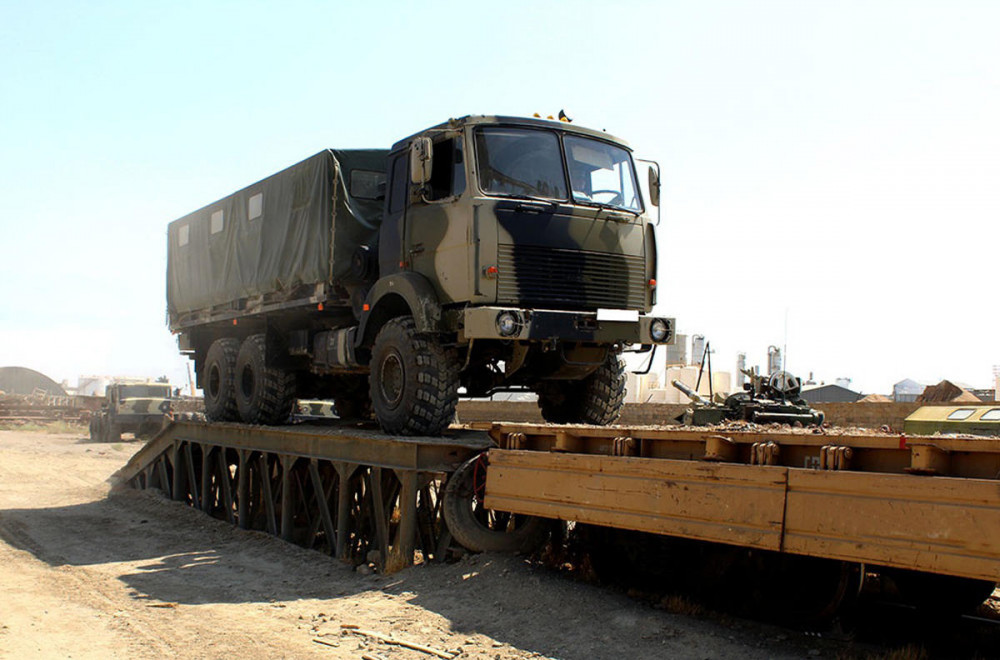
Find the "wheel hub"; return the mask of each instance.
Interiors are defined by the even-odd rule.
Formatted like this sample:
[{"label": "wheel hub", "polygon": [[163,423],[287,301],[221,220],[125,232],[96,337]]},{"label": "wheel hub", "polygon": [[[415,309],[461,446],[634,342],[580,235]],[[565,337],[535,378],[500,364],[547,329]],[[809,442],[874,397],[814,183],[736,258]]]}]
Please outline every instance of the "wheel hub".
[{"label": "wheel hub", "polygon": [[396,408],[403,398],[404,382],[405,373],[402,359],[398,352],[392,351],[386,355],[380,366],[379,374],[380,378],[379,391],[383,399],[390,408]]},{"label": "wheel hub", "polygon": [[221,375],[218,366],[213,364],[210,368],[207,386],[207,391],[210,398],[214,399],[219,397],[221,386]]},{"label": "wheel hub", "polygon": [[251,367],[249,365],[245,366],[240,375],[240,384],[242,395],[248,399],[251,398],[254,392],[255,382],[254,372]]}]

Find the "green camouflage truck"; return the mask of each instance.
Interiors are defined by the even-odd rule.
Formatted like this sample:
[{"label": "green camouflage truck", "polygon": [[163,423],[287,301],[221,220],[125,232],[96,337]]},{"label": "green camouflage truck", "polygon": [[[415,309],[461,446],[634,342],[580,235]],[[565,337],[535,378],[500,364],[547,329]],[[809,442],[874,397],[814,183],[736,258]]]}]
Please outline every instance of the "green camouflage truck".
[{"label": "green camouflage truck", "polygon": [[387,433],[436,436],[452,421],[459,393],[479,397],[506,390],[534,390],[543,416],[551,422],[609,424],[619,416],[624,394],[623,350],[647,351],[674,338],[674,320],[649,316],[656,299],[656,251],[652,206],[659,203],[659,171],[652,165],[642,173],[649,184],[644,195],[630,148],[619,138],[562,121],[496,116],[470,116],[445,122],[397,142],[391,149],[327,150],[169,224],[167,290],[169,328],[178,335],[179,349],[193,359],[209,420],[279,425],[288,419],[296,399],[333,399],[342,418],[374,416]]},{"label": "green camouflage truck", "polygon": [[107,386],[102,408],[91,416],[89,429],[91,440],[102,442],[116,442],[121,440],[122,433],[133,433],[136,438],[152,436],[160,430],[171,414],[171,386],[166,383],[144,382],[117,382]]}]

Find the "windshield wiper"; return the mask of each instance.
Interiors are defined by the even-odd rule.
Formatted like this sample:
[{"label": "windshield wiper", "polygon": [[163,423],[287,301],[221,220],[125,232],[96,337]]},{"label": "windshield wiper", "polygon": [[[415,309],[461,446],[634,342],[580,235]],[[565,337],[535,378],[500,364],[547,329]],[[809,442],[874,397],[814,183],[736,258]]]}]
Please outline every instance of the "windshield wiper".
[{"label": "windshield wiper", "polygon": [[632,209],[608,203],[574,197],[573,202],[580,205],[594,207],[603,210],[626,212],[632,214],[636,217],[640,217],[641,213]]},{"label": "windshield wiper", "polygon": [[495,197],[501,197],[507,199],[528,200],[535,201],[555,206],[559,204],[559,200],[541,197],[529,194],[504,193],[494,192],[489,192],[488,195]]}]

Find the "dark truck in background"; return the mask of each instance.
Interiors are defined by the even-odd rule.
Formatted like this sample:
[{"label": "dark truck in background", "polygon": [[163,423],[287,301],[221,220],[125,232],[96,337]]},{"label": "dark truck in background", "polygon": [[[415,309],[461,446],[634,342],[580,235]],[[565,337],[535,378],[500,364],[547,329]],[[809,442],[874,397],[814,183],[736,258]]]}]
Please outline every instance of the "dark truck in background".
[{"label": "dark truck in background", "polygon": [[133,433],[136,438],[153,437],[172,417],[172,389],[168,383],[140,381],[124,381],[111,383],[106,388],[102,408],[91,416],[89,428],[91,440],[97,442],[119,442],[123,433]]},{"label": "dark truck in background", "polygon": [[636,346],[641,350],[673,341],[673,319],[649,317],[656,295],[656,245],[648,204],[658,204],[658,171],[648,168],[649,200],[644,200],[630,148],[608,134],[560,121],[472,115],[442,124],[395,143],[391,150],[326,150],[168,225],[167,303],[170,329],[177,335],[181,352],[193,357],[209,420],[279,425],[287,420],[297,398],[332,399],[341,418],[374,416],[387,433],[436,436],[452,421],[461,386],[469,397],[517,388],[534,390],[543,416],[550,422],[608,424],[619,417],[626,385],[621,351]]}]

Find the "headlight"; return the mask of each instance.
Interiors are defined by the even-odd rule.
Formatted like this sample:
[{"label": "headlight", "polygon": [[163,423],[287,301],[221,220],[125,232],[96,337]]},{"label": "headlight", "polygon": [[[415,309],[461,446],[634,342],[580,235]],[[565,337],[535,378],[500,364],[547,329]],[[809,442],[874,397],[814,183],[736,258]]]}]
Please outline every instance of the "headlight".
[{"label": "headlight", "polygon": [[668,323],[663,319],[654,319],[650,325],[650,335],[653,341],[658,342],[665,342],[669,337],[669,332],[670,332]]},{"label": "headlight", "polygon": [[518,333],[521,325],[518,315],[513,312],[505,311],[498,314],[496,321],[496,326],[498,331],[501,336],[508,337],[513,336]]}]

